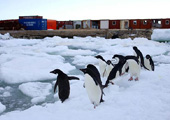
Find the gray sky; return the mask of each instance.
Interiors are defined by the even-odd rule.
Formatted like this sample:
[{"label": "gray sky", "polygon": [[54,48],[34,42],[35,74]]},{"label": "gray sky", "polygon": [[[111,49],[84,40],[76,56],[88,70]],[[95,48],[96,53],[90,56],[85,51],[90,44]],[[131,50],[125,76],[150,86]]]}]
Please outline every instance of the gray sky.
[{"label": "gray sky", "polygon": [[59,20],[73,20],[94,19],[126,19],[147,18],[170,18],[170,0],[26,0],[0,0],[0,20],[9,19],[18,19],[19,16],[35,15],[39,15],[44,17],[43,18]]}]

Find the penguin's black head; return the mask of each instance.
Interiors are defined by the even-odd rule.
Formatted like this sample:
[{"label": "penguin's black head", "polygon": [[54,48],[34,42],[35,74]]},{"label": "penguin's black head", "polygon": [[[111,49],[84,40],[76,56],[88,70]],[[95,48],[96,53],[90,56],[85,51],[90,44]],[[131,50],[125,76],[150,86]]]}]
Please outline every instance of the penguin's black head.
[{"label": "penguin's black head", "polygon": [[132,48],[135,50],[137,50],[137,47],[135,46]]},{"label": "penguin's black head", "polygon": [[52,71],[49,73],[58,74],[63,73],[60,69],[56,69]]},{"label": "penguin's black head", "polygon": [[97,59],[99,59],[104,58],[100,55],[95,56]]},{"label": "penguin's black head", "polygon": [[105,62],[109,65],[112,64],[111,61],[112,60],[107,60],[107,62]]},{"label": "penguin's black head", "polygon": [[96,57],[95,55],[95,58],[100,59],[104,61],[105,61],[103,57],[101,55],[97,55]]},{"label": "penguin's black head", "polygon": [[81,70],[84,74],[87,73],[87,69],[80,69],[80,72]]},{"label": "penguin's black head", "polygon": [[146,59],[150,59],[152,57],[150,55],[146,55]]}]

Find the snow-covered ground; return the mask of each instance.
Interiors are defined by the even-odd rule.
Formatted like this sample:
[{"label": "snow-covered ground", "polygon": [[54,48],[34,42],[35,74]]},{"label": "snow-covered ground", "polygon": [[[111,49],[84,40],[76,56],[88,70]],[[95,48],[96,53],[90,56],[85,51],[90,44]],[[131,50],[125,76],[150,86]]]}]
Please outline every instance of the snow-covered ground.
[{"label": "snow-covered ground", "polygon": [[[97,38],[87,37],[85,38],[75,37],[71,39],[57,37],[41,39],[34,39],[30,40],[26,39],[15,39],[7,35],[0,35],[0,120],[35,120],[39,119],[44,120],[55,120],[59,119],[64,120],[90,120],[94,119],[103,120],[170,120],[170,76],[169,72],[170,68],[170,44],[157,42],[143,38],[137,38],[133,40],[129,39],[107,39],[96,37]],[[154,60],[155,66],[155,71],[147,71],[142,68],[139,81],[128,81],[130,75],[126,74],[115,79],[115,85],[111,85],[107,88],[104,89],[105,96],[104,97],[105,102],[101,103],[95,110],[87,95],[85,88],[83,87],[84,81],[84,75],[79,69],[84,67],[89,63],[98,66],[98,61],[94,56],[99,54],[103,56],[106,60],[111,59],[114,54],[133,55],[133,46],[137,46],[142,51],[143,55],[150,54]],[[57,76],[48,72],[56,68],[60,69],[69,75],[73,75],[79,77],[80,81],[70,81],[70,85],[71,89],[69,98],[63,104],[58,98],[57,93],[53,93],[53,89]],[[101,79],[105,82],[103,78]]]}]

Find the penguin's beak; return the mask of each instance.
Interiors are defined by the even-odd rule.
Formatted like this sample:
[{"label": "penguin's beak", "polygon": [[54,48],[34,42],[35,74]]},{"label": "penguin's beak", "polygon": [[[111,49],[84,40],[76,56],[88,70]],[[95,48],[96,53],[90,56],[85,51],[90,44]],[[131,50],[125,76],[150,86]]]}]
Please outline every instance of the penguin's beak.
[{"label": "penguin's beak", "polygon": [[54,71],[51,71],[49,72],[55,74]]}]

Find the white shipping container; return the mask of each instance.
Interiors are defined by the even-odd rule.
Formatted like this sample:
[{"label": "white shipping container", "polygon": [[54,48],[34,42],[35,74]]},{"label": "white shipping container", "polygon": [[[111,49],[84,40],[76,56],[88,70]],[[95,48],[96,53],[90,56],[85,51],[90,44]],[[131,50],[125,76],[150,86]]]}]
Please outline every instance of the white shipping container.
[{"label": "white shipping container", "polygon": [[101,20],[100,23],[100,29],[109,29],[109,20]]}]

